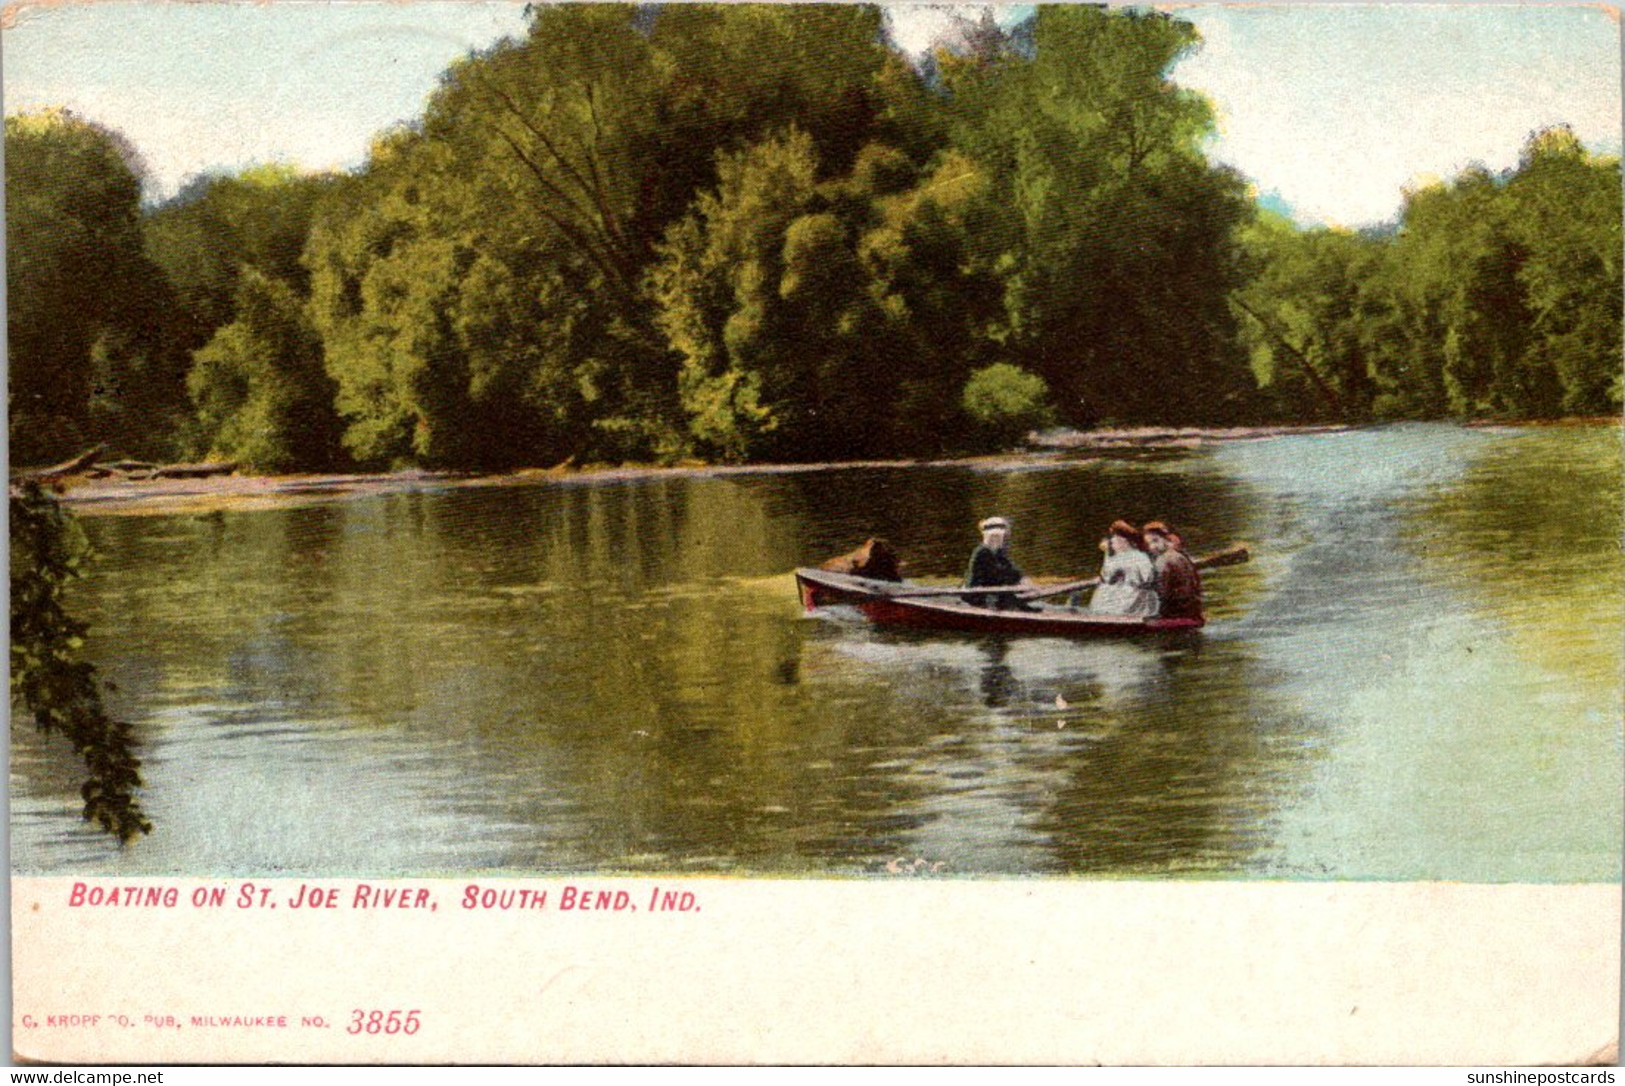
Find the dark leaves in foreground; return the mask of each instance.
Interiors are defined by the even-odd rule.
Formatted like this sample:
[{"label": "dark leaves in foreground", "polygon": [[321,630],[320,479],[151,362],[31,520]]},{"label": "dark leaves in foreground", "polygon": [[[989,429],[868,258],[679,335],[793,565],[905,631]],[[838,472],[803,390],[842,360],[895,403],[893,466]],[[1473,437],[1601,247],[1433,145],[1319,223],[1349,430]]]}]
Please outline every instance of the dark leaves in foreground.
[{"label": "dark leaves in foreground", "polygon": [[85,816],[125,842],[152,829],[134,794],[142,784],[131,726],[108,717],[94,666],[80,656],[87,625],[71,616],[62,603],[67,584],[80,575],[88,548],[77,526],[37,481],[23,481],[10,494],[11,699],[30,713],[41,733],[65,735],[84,762],[89,776],[81,790]]}]

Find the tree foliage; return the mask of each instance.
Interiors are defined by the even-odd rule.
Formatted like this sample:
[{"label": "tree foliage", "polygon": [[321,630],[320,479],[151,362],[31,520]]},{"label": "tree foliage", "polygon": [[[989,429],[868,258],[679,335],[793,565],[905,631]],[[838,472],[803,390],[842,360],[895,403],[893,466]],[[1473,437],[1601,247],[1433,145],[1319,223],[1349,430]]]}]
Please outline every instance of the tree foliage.
[{"label": "tree foliage", "polygon": [[1231,300],[1252,319],[1245,326],[1256,366],[1277,413],[1287,417],[1531,417],[1615,413],[1621,408],[1621,197],[1618,159],[1590,155],[1565,127],[1532,134],[1517,167],[1499,176],[1479,167],[1407,193],[1397,232],[1360,234],[1326,229],[1300,231],[1283,222],[1262,220],[1244,236],[1253,267],[1248,283]]},{"label": "tree foliage", "polygon": [[81,657],[86,624],[70,615],[63,603],[68,584],[82,574],[88,546],[73,519],[34,481],[25,481],[9,497],[10,551],[10,694],[12,702],[28,713],[42,733],[63,735],[85,763],[89,778],[81,789],[84,815],[124,842],[151,829],[135,794],[141,783],[132,728],[106,713],[94,666]]},{"label": "tree foliage", "polygon": [[1372,270],[1381,258],[1380,242],[1350,232],[1321,229],[1300,232],[1282,218],[1265,214],[1242,234],[1253,258],[1256,271],[1244,288],[1232,293],[1232,306],[1243,315],[1250,342],[1252,366],[1274,409],[1287,417],[1328,420],[1369,418],[1377,390],[1366,363],[1370,347]]},{"label": "tree foliage", "polygon": [[1017,360],[1049,381],[1067,422],[1216,419],[1238,410],[1251,384],[1237,348],[1235,320],[1224,299],[1240,279],[1234,232],[1252,213],[1240,178],[1208,164],[1199,146],[1212,127],[1206,102],[1169,82],[1167,70],[1199,40],[1190,24],[1156,13],[1055,6],[1040,8],[1027,49],[1013,43],[943,65],[944,77],[957,123],[954,137],[988,172],[992,224],[981,240],[1000,249],[1005,292],[1004,340]]},{"label": "tree foliage", "polygon": [[176,330],[188,350],[194,350],[236,317],[235,305],[240,277],[246,268],[283,283],[302,296],[309,293],[309,275],[301,259],[317,202],[339,182],[334,175],[306,174],[286,165],[252,167],[236,175],[203,175],[187,183],[178,194],[145,216],[142,225],[147,250],[174,290],[184,324]]},{"label": "tree foliage", "polygon": [[10,448],[14,464],[51,461],[99,440],[112,440],[132,452],[167,453],[184,403],[184,354],[175,350],[166,333],[175,309],[169,283],[144,253],[140,225],[140,157],[122,136],[61,109],[9,117],[5,121],[6,222]]},{"label": "tree foliage", "polygon": [[240,272],[234,307],[236,319],[216,331],[210,342],[195,353],[195,364],[188,380],[202,442],[209,455],[238,462],[245,467],[264,472],[331,470],[339,464],[339,422],[333,407],[334,393],[323,366],[321,344],[292,289],[248,267]]},{"label": "tree foliage", "polygon": [[1029,431],[1047,426],[1054,421],[1054,412],[1049,400],[1049,390],[1043,378],[1007,363],[997,363],[974,372],[967,382],[962,395],[962,408],[988,444],[997,447],[1014,443]]},{"label": "tree foliage", "polygon": [[1591,413],[1620,406],[1620,193],[1618,161],[1590,155],[1565,128],[1535,134],[1515,171],[1474,170],[1410,193],[1394,230],[1303,229],[1258,210],[1240,177],[1207,159],[1212,109],[1169,74],[1200,42],[1192,25],[1166,13],[1058,4],[1007,30],[990,14],[960,24],[919,64],[887,44],[881,9],[861,4],[535,4],[525,34],[452,64],[417,120],[379,135],[364,166],[345,176],[307,176],[276,166],[202,179],[143,215],[138,160],[119,136],[60,112],[6,120],[13,457],[39,460],[106,436],[128,449],[187,445],[273,471],[338,463],[493,469],[568,460],[793,459],[942,454],[1021,436],[970,409],[1036,379],[1054,420],[1075,425]]}]

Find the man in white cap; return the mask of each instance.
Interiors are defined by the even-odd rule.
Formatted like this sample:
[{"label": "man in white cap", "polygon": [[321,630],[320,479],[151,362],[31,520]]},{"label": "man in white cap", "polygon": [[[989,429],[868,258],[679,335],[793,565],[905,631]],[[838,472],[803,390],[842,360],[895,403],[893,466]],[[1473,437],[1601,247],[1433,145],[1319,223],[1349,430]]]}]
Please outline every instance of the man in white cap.
[{"label": "man in white cap", "polygon": [[[1014,565],[1008,554],[1010,523],[1005,517],[993,516],[985,519],[979,524],[984,539],[972,555],[966,578],[966,587],[1010,587],[1026,583],[1026,579],[1020,569]],[[1015,609],[1030,609],[1030,605],[1015,598],[1013,594],[966,596],[967,601],[975,606]]]}]

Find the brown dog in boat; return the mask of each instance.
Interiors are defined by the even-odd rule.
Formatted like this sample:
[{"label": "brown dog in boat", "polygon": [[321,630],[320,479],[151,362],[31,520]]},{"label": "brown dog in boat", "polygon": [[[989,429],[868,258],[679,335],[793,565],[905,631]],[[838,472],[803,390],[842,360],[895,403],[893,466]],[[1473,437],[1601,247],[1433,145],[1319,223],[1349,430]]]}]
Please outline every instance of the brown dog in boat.
[{"label": "brown dog in boat", "polygon": [[824,571],[838,573],[884,581],[897,582],[902,581],[900,557],[896,552],[883,538],[869,538],[864,544],[849,553],[822,563],[819,568]]}]

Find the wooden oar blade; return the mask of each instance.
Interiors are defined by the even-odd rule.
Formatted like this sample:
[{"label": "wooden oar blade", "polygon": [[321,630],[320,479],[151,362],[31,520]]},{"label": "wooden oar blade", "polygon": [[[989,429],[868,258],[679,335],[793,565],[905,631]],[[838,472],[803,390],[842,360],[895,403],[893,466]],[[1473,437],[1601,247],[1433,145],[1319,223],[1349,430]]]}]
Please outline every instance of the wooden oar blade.
[{"label": "wooden oar blade", "polygon": [[[1018,590],[1018,597],[1022,599],[1037,599],[1080,591],[1098,586],[1101,580],[1097,577],[1058,585],[1038,586]],[[1238,545],[1192,561],[1193,565],[1200,569],[1210,569],[1241,564],[1250,560],[1250,551],[1246,545]]]},{"label": "wooden oar blade", "polygon": [[1250,560],[1250,549],[1245,545],[1238,545],[1196,560],[1192,563],[1199,569],[1207,569],[1241,564]]}]

